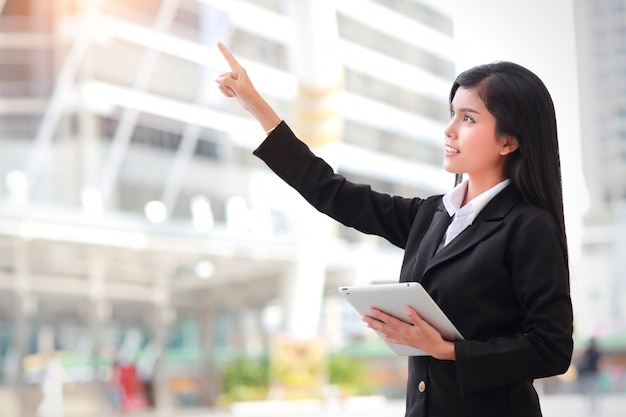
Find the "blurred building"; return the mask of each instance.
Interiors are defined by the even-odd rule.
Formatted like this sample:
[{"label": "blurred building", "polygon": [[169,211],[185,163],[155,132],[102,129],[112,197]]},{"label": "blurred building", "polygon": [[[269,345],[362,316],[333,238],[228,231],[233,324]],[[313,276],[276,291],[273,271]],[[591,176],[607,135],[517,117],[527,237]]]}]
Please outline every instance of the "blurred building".
[{"label": "blurred building", "polygon": [[331,349],[339,349],[367,335],[337,296],[337,286],[359,282],[396,281],[402,253],[384,241],[356,233],[317,214],[250,154],[264,136],[252,118],[218,93],[213,78],[229,69],[214,44],[220,38],[245,66],[258,89],[309,144],[351,180],[371,183],[376,190],[405,196],[447,191],[454,179],[442,171],[442,133],[448,117],[447,94],[455,72],[452,56],[452,19],[432,1],[357,0],[332,2],[306,0],[0,0],[0,339],[2,393],[19,415],[30,415],[35,396],[33,386],[41,379],[41,354],[50,349],[67,353],[72,358],[68,373],[98,398],[101,364],[112,359],[106,355],[115,349],[120,359],[136,361],[154,383],[158,407],[165,408],[190,403],[211,404],[219,391],[218,362],[240,355],[267,356],[268,339],[279,333],[294,338],[322,337]]},{"label": "blurred building", "polygon": [[[576,0],[575,7],[579,68],[583,162],[584,172],[590,197],[590,207],[586,217],[582,251],[583,257],[576,284],[584,287],[582,303],[585,313],[578,316],[579,328],[587,338],[591,335],[602,336],[618,333],[626,334],[626,212],[626,0]],[[626,337],[622,336],[616,346],[626,351]]]}]

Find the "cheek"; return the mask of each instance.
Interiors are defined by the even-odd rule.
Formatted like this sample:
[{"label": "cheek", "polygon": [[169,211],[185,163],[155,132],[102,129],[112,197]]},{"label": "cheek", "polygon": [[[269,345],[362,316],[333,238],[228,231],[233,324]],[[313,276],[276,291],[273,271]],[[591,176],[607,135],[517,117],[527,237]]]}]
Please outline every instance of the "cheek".
[{"label": "cheek", "polygon": [[464,168],[465,170],[483,169],[498,164],[501,158],[499,154],[499,149],[495,141],[495,139],[488,136],[475,136],[468,140],[462,150]]},{"label": "cheek", "polygon": [[498,152],[498,146],[497,141],[492,132],[484,130],[478,130],[473,132],[464,139],[462,149],[463,153],[471,153],[478,158],[482,155],[487,156]]}]

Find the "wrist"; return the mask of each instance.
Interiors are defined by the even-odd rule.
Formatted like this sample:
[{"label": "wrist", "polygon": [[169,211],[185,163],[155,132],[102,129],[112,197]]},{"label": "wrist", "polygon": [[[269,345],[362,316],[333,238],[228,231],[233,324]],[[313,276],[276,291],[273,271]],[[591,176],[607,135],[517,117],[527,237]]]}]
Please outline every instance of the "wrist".
[{"label": "wrist", "polygon": [[275,126],[269,129],[265,130],[265,136],[269,136],[275,129],[278,125]]},{"label": "wrist", "polygon": [[437,359],[444,360],[456,360],[455,346],[453,342],[445,341],[441,344],[441,348],[438,353],[436,357]]},{"label": "wrist", "polygon": [[259,123],[265,132],[266,136],[278,126],[282,120],[275,112],[269,104],[263,99],[259,97],[259,101],[250,107],[249,111],[255,118]]}]

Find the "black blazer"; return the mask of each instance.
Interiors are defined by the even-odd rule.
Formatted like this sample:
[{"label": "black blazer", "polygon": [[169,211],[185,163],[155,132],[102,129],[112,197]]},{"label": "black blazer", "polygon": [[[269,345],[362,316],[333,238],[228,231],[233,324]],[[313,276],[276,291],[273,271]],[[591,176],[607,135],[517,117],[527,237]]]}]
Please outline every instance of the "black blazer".
[{"label": "black blazer", "polygon": [[366,233],[381,236],[405,251],[399,281],[418,281],[423,285],[464,336],[466,340],[455,342],[456,361],[441,361],[428,356],[409,358],[409,376],[407,384],[407,417],[506,416],[541,416],[539,401],[532,384],[534,379],[564,373],[569,366],[573,347],[573,317],[569,288],[569,276],[564,253],[560,246],[555,221],[547,212],[527,203],[513,185],[509,185],[488,203],[472,224],[443,249],[436,251],[451,220],[443,206],[441,196],[409,199],[375,192],[368,186],[349,182],[309,150],[283,121],[254,153],[317,209],[344,224]]}]

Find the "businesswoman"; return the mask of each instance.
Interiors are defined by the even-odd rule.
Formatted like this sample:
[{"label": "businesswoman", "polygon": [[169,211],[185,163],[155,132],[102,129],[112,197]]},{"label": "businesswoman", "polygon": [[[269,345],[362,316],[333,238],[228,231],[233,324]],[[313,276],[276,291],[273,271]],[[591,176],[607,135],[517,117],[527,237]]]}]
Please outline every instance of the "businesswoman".
[{"label": "businesswoman", "polygon": [[406,417],[528,417],[541,416],[541,408],[532,380],[565,372],[571,362],[573,318],[569,288],[568,256],[564,222],[556,121],[552,100],[542,81],[530,71],[509,61],[482,65],[459,74],[449,94],[450,120],[445,132],[444,168],[454,174],[464,173],[468,178],[446,194],[420,198],[406,198],[378,193],[366,185],[352,183],[336,173],[301,142],[254,88],[244,69],[222,44],[217,44],[231,68],[216,80],[222,93],[235,99],[259,121],[268,136],[254,152],[278,175],[299,192],[310,204],[343,224],[369,234],[379,235],[405,251],[399,281],[419,281],[465,337],[465,341],[448,341],[410,309],[410,325],[374,309],[372,318],[363,317],[368,326],[385,334],[388,341],[413,346],[427,352],[429,356],[410,357],[406,399]]}]

